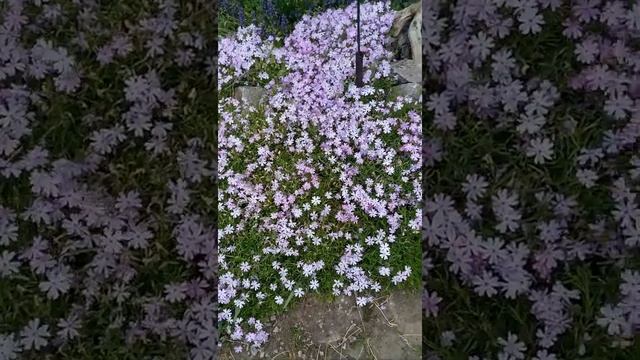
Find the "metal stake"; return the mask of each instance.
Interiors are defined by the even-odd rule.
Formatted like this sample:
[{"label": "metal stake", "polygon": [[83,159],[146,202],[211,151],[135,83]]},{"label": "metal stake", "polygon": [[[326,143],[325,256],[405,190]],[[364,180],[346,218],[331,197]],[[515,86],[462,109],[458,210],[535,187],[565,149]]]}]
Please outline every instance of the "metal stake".
[{"label": "metal stake", "polygon": [[356,87],[363,87],[363,58],[364,54],[361,52],[360,45],[360,0],[357,0],[357,41],[356,64]]}]

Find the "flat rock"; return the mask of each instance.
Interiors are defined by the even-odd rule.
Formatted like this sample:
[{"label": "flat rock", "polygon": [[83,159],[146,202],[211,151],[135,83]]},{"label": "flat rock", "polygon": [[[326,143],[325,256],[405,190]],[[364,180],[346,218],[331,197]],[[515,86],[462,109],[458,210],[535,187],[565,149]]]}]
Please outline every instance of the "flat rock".
[{"label": "flat rock", "polygon": [[[418,1],[407,7],[401,10],[396,12],[390,33],[391,37],[391,46],[394,52],[398,52],[401,59],[412,59],[418,64],[418,68],[421,68],[422,54],[422,2]],[[418,82],[420,81],[408,80],[410,82]]]},{"label": "flat rock", "polygon": [[[345,297],[338,297],[334,303],[323,302],[316,299],[312,298],[302,304],[303,309],[302,313],[305,317],[306,330],[309,334],[312,341],[316,344],[329,344],[340,343],[354,328],[360,321],[358,310],[353,299]],[[321,319],[317,316],[321,314]]]},{"label": "flat rock", "polygon": [[396,12],[392,26],[391,31],[391,35],[395,37],[399,35],[401,31],[403,31],[406,26],[416,15],[419,11],[421,12],[422,5],[421,1],[418,1]]},{"label": "flat rock", "polygon": [[366,359],[369,354],[368,354],[363,340],[358,340],[349,345],[344,352],[344,355],[349,357],[352,359],[359,360]]},{"label": "flat rock", "polygon": [[384,334],[378,331],[376,331],[371,335],[375,337],[376,341],[370,341],[371,352],[375,355],[375,358],[387,360],[404,359],[410,360],[411,359],[419,359],[421,355],[421,349],[416,348],[412,348],[408,345],[404,343],[402,338],[397,334]]},{"label": "flat rock", "polygon": [[[416,334],[404,334],[399,330],[400,325],[393,316],[390,310],[388,303],[380,309],[376,309],[377,313],[367,324],[369,331],[368,345],[375,358],[388,360],[399,359],[419,359],[422,353],[421,340],[421,330]],[[413,306],[405,308],[410,303],[404,303],[396,307],[398,311],[406,310],[409,314],[413,313]],[[417,298],[417,296],[412,297]]]},{"label": "flat rock", "polygon": [[412,52],[410,41],[408,36],[408,32],[404,32],[398,36],[396,41],[391,44],[396,46],[391,49],[399,54],[399,59],[411,59],[411,50]]},{"label": "flat rock", "polygon": [[401,96],[406,97],[412,98],[417,101],[420,101],[421,97],[421,92],[422,88],[420,84],[411,82],[413,83],[408,83],[397,85],[391,88],[388,96],[391,100]]},{"label": "flat rock", "polygon": [[414,335],[421,334],[422,328],[422,310],[421,297],[413,296],[399,292],[391,295],[388,302],[386,303],[387,315],[390,319],[392,321],[398,325],[397,328],[400,334],[405,335]]},{"label": "flat rock", "polygon": [[242,103],[251,106],[256,107],[262,102],[264,98],[266,93],[265,89],[261,87],[251,86],[240,86],[235,89],[234,93],[234,97]]},{"label": "flat rock", "polygon": [[411,59],[402,59],[391,63],[391,67],[393,72],[399,76],[403,82],[416,83],[422,83],[422,70],[421,63],[415,61]]},{"label": "flat rock", "polygon": [[422,64],[422,7],[419,7],[418,10],[410,24],[409,28],[408,33],[409,40],[411,45],[412,58],[416,63],[421,72]]}]

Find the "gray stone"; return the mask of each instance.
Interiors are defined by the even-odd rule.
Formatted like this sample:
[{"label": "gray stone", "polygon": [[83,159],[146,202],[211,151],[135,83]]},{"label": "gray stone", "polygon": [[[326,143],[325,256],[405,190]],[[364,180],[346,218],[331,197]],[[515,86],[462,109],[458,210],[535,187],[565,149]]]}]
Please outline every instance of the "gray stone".
[{"label": "gray stone", "polygon": [[421,85],[416,83],[411,83],[401,84],[391,88],[389,94],[389,99],[394,99],[400,96],[405,97],[409,97],[414,99],[417,101],[421,101]]},{"label": "gray stone", "polygon": [[421,63],[418,63],[411,59],[404,59],[402,60],[395,61],[391,63],[392,71],[400,77],[403,82],[422,83],[422,68]]},{"label": "gray stone", "polygon": [[422,7],[419,7],[418,12],[414,16],[412,21],[410,24],[408,32],[409,41],[411,45],[412,58],[420,70],[422,67],[422,37],[421,33],[422,25]]},{"label": "gray stone", "polygon": [[250,106],[257,107],[264,99],[266,93],[265,89],[261,87],[251,86],[241,86],[236,88],[234,93],[234,97],[242,103]]},{"label": "gray stone", "polygon": [[395,43],[391,43],[397,46],[391,50],[398,53],[400,59],[410,59],[412,55],[411,54],[411,46],[410,41],[408,36],[408,32],[402,32],[398,37]]},{"label": "gray stone", "polygon": [[392,39],[391,44],[395,51],[399,52],[402,59],[413,59],[419,69],[421,68],[422,56],[422,39],[421,35],[422,29],[422,3],[419,1],[415,3],[397,12],[396,12],[390,33]]},{"label": "gray stone", "polygon": [[[377,359],[419,359],[422,351],[421,336],[422,332],[421,319],[422,321],[421,311],[417,306],[422,302],[419,293],[415,292],[400,291],[393,294],[384,303],[380,304],[376,307],[376,315],[366,324],[370,331],[368,345]],[[405,320],[412,324],[404,324]],[[405,333],[405,331],[410,331],[410,333]]]},{"label": "gray stone", "polygon": [[391,360],[396,359],[419,359],[420,354],[415,350],[412,349],[404,343],[401,337],[397,334],[392,333],[388,334],[383,333],[375,329],[373,335],[376,341],[370,341],[369,344],[373,353],[377,359]]},{"label": "gray stone", "polygon": [[[313,298],[305,301],[302,306],[307,309],[313,309],[315,310],[302,312],[308,317],[305,327],[309,334],[312,341],[316,344],[332,344],[341,343],[351,330],[360,320],[357,308],[353,299],[345,297],[340,297],[333,303],[328,303],[319,301]],[[318,314],[322,314],[322,318],[318,320]]]},{"label": "gray stone", "polygon": [[396,12],[393,22],[391,30],[391,35],[396,38],[404,29],[406,26],[406,24],[413,20],[414,16],[420,11],[421,13],[422,3],[419,1],[407,7]]},{"label": "gray stone", "polygon": [[421,333],[422,319],[422,308],[421,297],[410,294],[406,294],[402,292],[398,292],[391,295],[388,302],[386,303],[386,307],[391,316],[392,321],[398,324],[398,331],[402,334],[417,334]]},{"label": "gray stone", "polygon": [[363,340],[358,340],[348,345],[344,352],[345,355],[350,357],[350,358],[358,360],[364,359],[368,356]]}]

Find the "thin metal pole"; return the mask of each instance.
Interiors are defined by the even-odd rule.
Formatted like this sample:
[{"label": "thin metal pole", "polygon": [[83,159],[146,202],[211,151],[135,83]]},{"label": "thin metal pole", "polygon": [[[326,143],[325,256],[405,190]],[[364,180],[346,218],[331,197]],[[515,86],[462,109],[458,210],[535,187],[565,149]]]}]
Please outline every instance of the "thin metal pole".
[{"label": "thin metal pole", "polygon": [[356,87],[363,87],[363,54],[360,47],[360,0],[357,0],[357,41],[356,64]]},{"label": "thin metal pole", "polygon": [[357,0],[357,51],[360,52],[360,0]]}]

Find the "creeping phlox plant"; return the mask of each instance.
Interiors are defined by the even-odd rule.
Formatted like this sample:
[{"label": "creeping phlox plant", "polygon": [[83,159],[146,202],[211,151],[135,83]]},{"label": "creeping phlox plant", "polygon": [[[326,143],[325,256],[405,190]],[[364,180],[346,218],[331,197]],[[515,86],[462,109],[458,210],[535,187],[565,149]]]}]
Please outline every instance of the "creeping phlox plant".
[{"label": "creeping phlox plant", "polygon": [[212,124],[214,86],[212,12],[207,1],[192,1],[181,4],[172,0],[128,2],[9,0],[0,3],[0,359],[77,359],[174,358],[213,359],[217,335],[215,312],[215,193],[213,187],[215,131]]},{"label": "creeping phlox plant", "polygon": [[[622,358],[637,358],[640,321],[640,203],[637,195],[640,183],[638,140],[640,136],[640,3],[621,1],[501,0],[425,1],[424,47],[427,78],[425,169],[425,252],[424,328],[428,347],[444,358],[480,359],[477,355],[503,359],[615,358],[606,347],[617,346]],[[452,348],[454,341],[469,346]],[[440,343],[434,339],[440,331],[442,335]]]},{"label": "creeping phlox plant", "polygon": [[[357,88],[354,83],[354,63],[356,28],[354,7],[328,11],[313,17],[305,16],[285,39],[262,38],[255,25],[239,29],[235,37],[220,40],[218,79],[221,87],[218,166],[219,186],[219,255],[220,279],[218,291],[220,332],[224,339],[235,343],[237,351],[259,348],[269,338],[261,318],[286,308],[292,299],[315,293],[354,296],[358,305],[363,306],[371,302],[375,293],[415,278],[419,274],[420,250],[419,244],[421,184],[421,120],[418,103],[407,98],[386,99],[392,77],[389,60],[392,54],[384,48],[394,14],[384,3],[362,4],[362,46],[365,56],[364,88]],[[267,94],[263,102],[256,106],[241,102],[230,96],[234,86],[247,82],[264,83]]]}]

